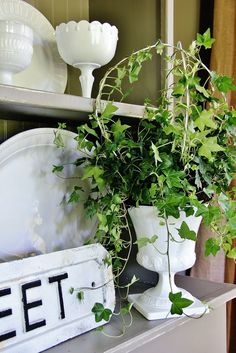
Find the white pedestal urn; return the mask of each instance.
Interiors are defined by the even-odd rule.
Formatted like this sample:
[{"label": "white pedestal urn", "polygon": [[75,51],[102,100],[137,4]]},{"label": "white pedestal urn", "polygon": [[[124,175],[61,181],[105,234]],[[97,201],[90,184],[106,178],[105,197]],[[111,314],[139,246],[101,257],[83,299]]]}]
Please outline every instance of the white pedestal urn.
[{"label": "white pedestal urn", "polygon": [[[195,248],[195,241],[181,238],[178,231],[183,221],[188,225],[189,229],[197,233],[201,222],[201,217],[189,216],[187,218],[185,212],[180,211],[180,217],[177,219],[173,217],[168,217],[168,226],[170,237],[169,243],[167,228],[164,219],[159,217],[156,208],[151,206],[139,206],[141,207],[129,209],[129,214],[133,223],[136,234],[138,240],[145,237],[150,239],[155,235],[159,238],[153,243],[149,243],[144,246],[138,246],[137,262],[142,266],[149,270],[158,272],[159,276],[159,280],[156,286],[147,290],[141,294],[130,294],[128,300],[133,303],[135,308],[139,311],[149,320],[173,317],[170,313],[171,303],[169,299],[169,294],[172,290],[173,293],[182,292],[182,297],[192,300],[193,304],[184,309],[184,314],[191,315],[200,315],[207,311],[207,306],[205,305],[185,290],[176,286],[174,280],[175,273],[185,270],[192,267],[196,259]],[[169,253],[169,260],[168,262],[167,249]]]}]

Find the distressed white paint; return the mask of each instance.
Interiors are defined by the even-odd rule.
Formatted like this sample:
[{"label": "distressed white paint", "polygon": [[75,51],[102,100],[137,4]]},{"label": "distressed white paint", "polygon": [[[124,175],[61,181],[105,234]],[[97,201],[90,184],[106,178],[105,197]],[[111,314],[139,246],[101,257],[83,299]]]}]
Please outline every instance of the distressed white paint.
[{"label": "distressed white paint", "polygon": [[[114,310],[115,300],[115,294],[111,268],[104,265],[103,260],[107,254],[106,250],[99,244],[94,244],[73,249],[65,250],[11,262],[0,264],[0,296],[0,337],[2,337],[0,344],[0,352],[21,353],[36,353],[48,348],[105,323],[104,322],[96,323],[91,309],[96,302],[104,303],[104,307]],[[33,287],[26,290],[26,306],[33,302],[39,301],[35,308],[28,307],[24,311],[23,287],[26,283]],[[71,286],[84,291],[84,299],[80,302],[76,297],[76,293],[70,294]],[[50,283],[49,278],[62,275],[66,278]],[[4,340],[2,335],[15,331],[15,336]],[[62,302],[60,302],[60,290],[61,286],[61,296],[64,308],[64,319],[62,311]],[[27,330],[26,319],[27,313],[29,318],[28,327],[32,330]],[[32,329],[36,321],[40,323],[40,327]],[[3,313],[8,309],[12,310],[5,317]],[[32,285],[36,280],[37,287]]]}]

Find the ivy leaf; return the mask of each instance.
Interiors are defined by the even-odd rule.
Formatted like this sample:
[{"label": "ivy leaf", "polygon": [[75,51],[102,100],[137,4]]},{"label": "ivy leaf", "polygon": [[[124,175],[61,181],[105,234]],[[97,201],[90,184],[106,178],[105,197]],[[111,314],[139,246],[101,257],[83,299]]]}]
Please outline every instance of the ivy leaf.
[{"label": "ivy leaf", "polygon": [[105,306],[101,303],[95,303],[92,309],[92,311],[95,315],[95,321],[98,322],[103,321],[101,320],[109,321],[110,318],[112,314],[112,311],[110,309],[103,307]]},{"label": "ivy leaf", "polygon": [[198,152],[199,156],[203,156],[210,160],[212,156],[212,152],[224,151],[224,148],[220,146],[217,142],[217,136],[212,136],[214,137],[205,138],[201,147],[200,147]]},{"label": "ivy leaf", "polygon": [[214,257],[220,249],[220,247],[218,243],[218,239],[216,238],[210,238],[206,240],[205,245],[205,256],[209,256],[211,253]]},{"label": "ivy leaf", "polygon": [[117,87],[121,87],[122,81],[125,78],[126,74],[126,68],[124,67],[118,67],[117,70],[117,78],[115,79],[115,83]]},{"label": "ivy leaf", "polygon": [[155,163],[156,167],[157,165],[158,160],[160,162],[162,162],[162,158],[161,160],[158,149],[153,143],[152,141],[151,146],[152,149],[154,154]]},{"label": "ivy leaf", "polygon": [[135,283],[139,280],[135,275],[133,275],[129,284],[127,285],[129,286]]},{"label": "ivy leaf", "polygon": [[64,168],[65,167],[60,165],[60,166],[53,165],[53,167],[52,172],[55,173],[62,172]]},{"label": "ivy leaf", "polygon": [[122,263],[120,259],[115,259],[113,263],[113,269],[121,269],[122,267]]},{"label": "ivy leaf", "polygon": [[120,311],[122,315],[124,315],[129,314],[133,305],[133,303],[127,303],[126,305],[122,306]]},{"label": "ivy leaf", "polygon": [[153,235],[149,240],[150,244],[151,244],[155,243],[158,238],[158,236],[157,235]]},{"label": "ivy leaf", "polygon": [[103,178],[100,176],[102,176],[104,172],[102,168],[101,168],[97,166],[89,165],[84,168],[84,173],[82,178],[80,179],[84,180],[88,178],[93,177],[100,191],[103,191],[105,187],[105,182]]},{"label": "ivy leaf", "polygon": [[186,87],[185,89],[185,86],[181,83],[177,83],[174,87],[172,94],[173,96],[178,97],[184,95]]},{"label": "ivy leaf", "polygon": [[103,263],[108,266],[110,266],[112,263],[112,259],[110,255],[108,255],[103,259]]},{"label": "ivy leaf", "polygon": [[195,211],[193,207],[186,207],[184,211],[185,211],[187,217],[194,215]]},{"label": "ivy leaf", "polygon": [[54,133],[54,139],[53,143],[55,144],[57,148],[61,148],[65,147],[65,145],[61,134],[59,130],[55,132]]},{"label": "ivy leaf", "polygon": [[113,124],[112,125],[112,129],[115,139],[117,139],[121,136],[124,131],[130,128],[130,126],[126,124],[121,124],[121,121],[119,120]]},{"label": "ivy leaf", "polygon": [[72,193],[71,193],[69,198],[68,203],[79,202],[81,195],[80,191],[83,191],[83,188],[79,186],[74,186]]},{"label": "ivy leaf", "polygon": [[188,77],[188,75],[185,79],[186,82],[190,89],[198,86],[199,87],[200,78],[198,77],[192,76]]},{"label": "ivy leaf", "polygon": [[229,227],[232,229],[236,229],[236,215],[234,216],[229,218],[228,223]]},{"label": "ivy leaf", "polygon": [[74,161],[73,164],[78,167],[79,166],[83,164],[87,159],[86,157],[82,157],[84,158],[79,158]]},{"label": "ivy leaf", "polygon": [[129,87],[123,94],[123,100],[129,96],[133,91],[133,87]]},{"label": "ivy leaf", "polygon": [[70,287],[69,292],[71,295],[73,294],[75,289],[72,287]]},{"label": "ivy leaf", "polygon": [[215,42],[215,39],[211,38],[211,35],[209,27],[206,32],[203,34],[202,35],[198,33],[197,36],[197,44],[201,46],[203,46],[207,49],[211,48],[213,43]]},{"label": "ivy leaf", "polygon": [[[230,201],[228,197],[224,193],[220,193],[219,198],[218,196],[218,201],[219,205],[225,213],[229,208],[230,206]],[[235,221],[235,225],[236,227],[236,223]]]},{"label": "ivy leaf", "polygon": [[108,227],[107,222],[107,218],[105,214],[100,213],[96,212],[98,213],[96,214],[99,221],[99,230],[101,230],[105,232],[107,232],[109,228]]},{"label": "ivy leaf", "polygon": [[234,248],[230,250],[227,254],[228,259],[229,258],[233,258],[232,259],[236,260],[236,247],[234,247]]},{"label": "ivy leaf", "polygon": [[219,207],[217,206],[208,206],[206,211],[202,213],[203,220],[205,225],[209,226],[213,221],[214,220],[219,219],[221,216],[221,211]]},{"label": "ivy leaf", "polygon": [[181,180],[185,175],[185,173],[181,171],[175,171],[169,170],[165,172],[164,173],[166,177],[166,182],[169,188],[175,187],[178,188],[182,188],[182,185]]},{"label": "ivy leaf", "polygon": [[118,109],[117,107],[110,102],[105,106],[105,109],[103,110],[101,118],[103,119],[107,119],[111,118]]},{"label": "ivy leaf", "polygon": [[62,129],[60,130],[66,129],[67,126],[66,123],[62,122],[64,123],[60,123],[59,121],[58,125],[58,129]]},{"label": "ivy leaf", "polygon": [[164,44],[160,41],[159,41],[156,46],[156,50],[157,54],[158,54],[162,55],[163,53],[164,48]]},{"label": "ivy leaf", "polygon": [[80,131],[76,137],[75,138],[75,139],[78,143],[78,148],[83,149],[88,149],[86,150],[91,151],[94,147],[94,146],[93,142],[86,139],[83,132]]},{"label": "ivy leaf", "polygon": [[79,301],[83,301],[84,299],[84,291],[79,291],[77,294],[77,298]]},{"label": "ivy leaf", "polygon": [[126,74],[126,68],[124,67],[118,67],[117,70],[117,75],[118,79],[122,80],[125,76]]},{"label": "ivy leaf", "polygon": [[138,78],[138,77],[142,67],[142,63],[152,58],[152,54],[150,53],[150,49],[144,49],[146,50],[142,50],[132,55],[131,55],[130,59],[128,63],[129,69],[129,81],[131,84],[139,79]]},{"label": "ivy leaf", "polygon": [[157,235],[153,235],[151,238],[145,237],[144,237],[137,239],[137,241],[133,244],[136,244],[141,248],[148,245],[148,244],[152,244],[155,243],[158,238],[158,236]]},{"label": "ivy leaf", "polygon": [[183,313],[183,309],[189,306],[193,303],[193,301],[186,298],[182,297],[182,292],[172,293],[171,291],[169,294],[169,300],[170,300],[172,304],[171,307],[171,311],[170,309],[172,316],[173,314],[182,315]]},{"label": "ivy leaf", "polygon": [[161,212],[162,212],[164,209],[167,216],[172,216],[175,218],[179,218],[180,214],[179,211],[179,207],[182,205],[186,205],[186,199],[185,195],[180,193],[181,192],[173,192],[169,194],[164,201],[160,200],[158,200],[156,201],[156,205]]},{"label": "ivy leaf", "polygon": [[177,229],[181,238],[184,239],[186,239],[196,241],[197,235],[196,237],[196,232],[191,230],[190,229],[186,222],[184,221],[183,221],[180,228],[178,229]]},{"label": "ivy leaf", "polygon": [[91,128],[86,124],[81,125],[83,126],[77,128],[78,130],[78,134],[81,130],[82,132],[86,131],[87,133],[96,137],[98,137],[98,136],[95,130]]},{"label": "ivy leaf", "polygon": [[149,238],[147,237],[143,237],[138,239],[137,240],[134,244],[137,244],[139,248],[141,248],[148,245],[149,243]]},{"label": "ivy leaf", "polygon": [[130,69],[129,72],[129,81],[131,84],[136,81],[138,80],[138,76],[140,72],[142,67],[138,63],[134,63]]},{"label": "ivy leaf", "polygon": [[217,128],[217,124],[212,119],[214,114],[213,113],[211,110],[203,110],[200,114],[198,118],[194,121],[196,127],[198,127],[200,131],[202,131],[204,130],[206,126],[210,128],[215,129]]},{"label": "ivy leaf", "polygon": [[233,83],[233,78],[228,76],[222,76],[215,73],[213,73],[212,77],[212,81],[220,92],[226,93],[232,90],[236,90],[236,86]]},{"label": "ivy leaf", "polygon": [[157,184],[156,183],[152,183],[150,188],[149,189],[149,194],[151,198],[155,198],[156,197],[157,189]]},{"label": "ivy leaf", "polygon": [[211,97],[210,96],[210,95],[207,90],[203,87],[199,85],[196,85],[195,87],[197,91],[201,93],[207,98]]},{"label": "ivy leaf", "polygon": [[222,246],[223,249],[225,254],[226,254],[230,253],[228,252],[231,251],[231,244],[230,244],[226,242],[227,243],[223,243]]}]

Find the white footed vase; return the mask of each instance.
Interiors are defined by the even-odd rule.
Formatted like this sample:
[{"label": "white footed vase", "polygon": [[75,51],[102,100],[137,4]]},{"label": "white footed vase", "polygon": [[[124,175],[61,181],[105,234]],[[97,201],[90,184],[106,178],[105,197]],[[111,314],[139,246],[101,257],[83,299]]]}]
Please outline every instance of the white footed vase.
[{"label": "white footed vase", "polygon": [[60,56],[66,63],[76,68],[79,68],[81,72],[80,80],[81,84],[83,97],[91,98],[91,93],[94,80],[93,74],[93,70],[107,64],[114,57],[116,49],[118,37],[118,28],[107,23],[102,24],[97,21],[90,22],[83,20],[79,22],[71,21],[67,23],[62,23],[56,27],[56,33],[55,31],[57,45]]},{"label": "white footed vase", "polygon": [[[129,208],[129,214],[131,219],[136,233],[137,240],[144,237],[151,238],[155,235],[159,238],[152,244],[148,244],[142,247],[138,247],[137,262],[142,266],[149,270],[159,273],[159,280],[156,286],[147,290],[141,294],[130,294],[128,300],[133,303],[135,308],[139,311],[149,320],[173,317],[170,313],[171,303],[169,299],[169,294],[172,290],[173,293],[182,292],[182,296],[193,301],[193,304],[183,310],[186,315],[200,315],[207,311],[207,307],[197,299],[192,296],[192,294],[181,288],[178,288],[175,284],[174,277],[177,272],[183,271],[192,267],[196,260],[195,247],[195,241],[183,239],[179,235],[178,230],[181,226],[182,222],[185,221],[190,229],[197,233],[201,222],[201,217],[190,216],[186,217],[186,213],[181,211],[178,219],[171,217],[167,218],[169,232],[171,235],[168,245],[168,235],[166,225],[164,219],[159,217],[156,208],[151,206],[141,206],[137,208]],[[169,252],[169,260],[168,262],[167,248]]]}]

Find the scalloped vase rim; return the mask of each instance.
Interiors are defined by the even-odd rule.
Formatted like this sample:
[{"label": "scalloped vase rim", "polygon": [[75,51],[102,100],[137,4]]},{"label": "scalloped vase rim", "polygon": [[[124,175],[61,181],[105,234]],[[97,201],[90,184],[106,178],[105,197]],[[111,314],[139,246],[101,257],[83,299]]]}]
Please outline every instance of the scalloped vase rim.
[{"label": "scalloped vase rim", "polygon": [[81,25],[79,24],[86,23],[88,25],[88,29],[89,29],[95,24],[99,25],[100,29],[106,29],[107,25],[114,31],[117,33],[118,33],[118,30],[116,26],[114,25],[112,25],[107,22],[102,23],[96,20],[91,22],[90,22],[86,20],[81,20],[77,22],[73,20],[70,21],[66,23],[63,22],[56,26],[56,30],[59,29],[66,27],[68,28],[68,24],[69,25],[73,24],[77,26],[77,28]]}]

